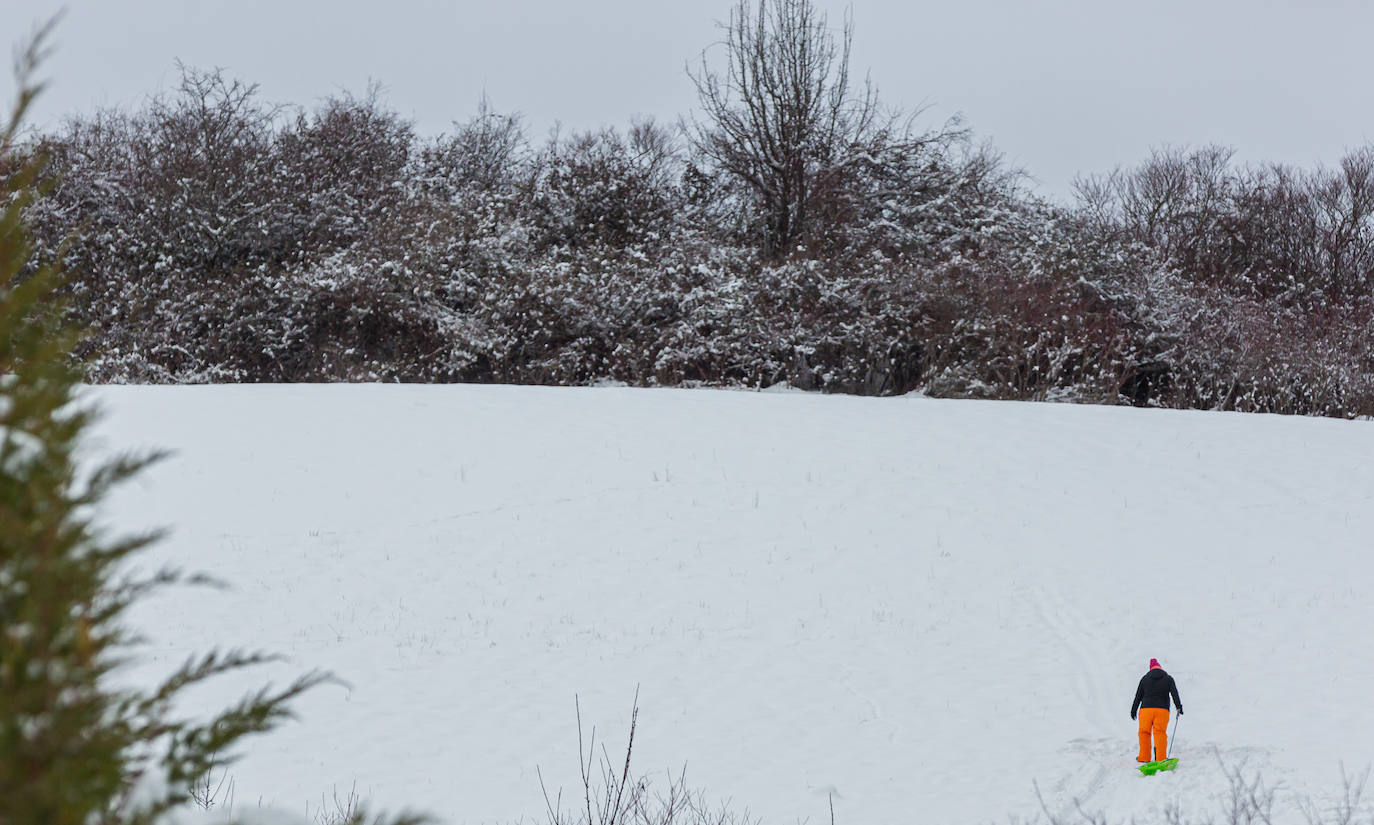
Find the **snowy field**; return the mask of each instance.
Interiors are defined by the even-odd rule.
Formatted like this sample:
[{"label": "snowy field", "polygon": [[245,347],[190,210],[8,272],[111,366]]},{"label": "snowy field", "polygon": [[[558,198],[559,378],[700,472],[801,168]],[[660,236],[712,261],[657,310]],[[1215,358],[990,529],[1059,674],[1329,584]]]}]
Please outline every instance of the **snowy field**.
[{"label": "snowy field", "polygon": [[[1374,761],[1374,599],[1374,423],[1097,407],[709,391],[338,385],[230,387],[106,387],[92,391],[109,413],[96,432],[101,448],[167,447],[176,453],[111,499],[108,518],[121,529],[168,525],[171,537],[146,556],[222,577],[229,591],[179,590],[142,605],[133,618],[151,637],[146,664],[126,676],[148,681],[194,652],[237,645],[284,653],[291,663],[195,693],[207,712],[257,685],[320,667],[348,682],[319,688],[297,704],[301,719],[254,743],[232,771],[236,808],[270,805],[313,816],[325,795],[352,790],[383,808],[418,807],[451,824],[537,822],[546,816],[537,772],[568,801],[580,792],[575,696],[586,723],[618,758],[637,686],[641,703],[633,763],[661,785],[685,765],[688,784],[768,824],[829,823],[831,798],[837,825],[1012,822],[1053,814],[1155,822],[1176,802],[1188,819],[1222,818],[1228,766],[1279,784],[1276,821],[1305,822],[1299,802],[1323,806]],[[1178,773],[1139,777],[1129,702],[1151,656],[1177,677],[1186,712],[1177,729]]]}]

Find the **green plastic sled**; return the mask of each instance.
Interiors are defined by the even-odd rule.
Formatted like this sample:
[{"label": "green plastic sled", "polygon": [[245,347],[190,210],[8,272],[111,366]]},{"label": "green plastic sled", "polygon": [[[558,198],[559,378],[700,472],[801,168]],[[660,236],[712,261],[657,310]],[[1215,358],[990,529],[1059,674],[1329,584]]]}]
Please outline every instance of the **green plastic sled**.
[{"label": "green plastic sled", "polygon": [[1179,758],[1170,758],[1165,760],[1149,762],[1139,766],[1138,769],[1143,775],[1150,776],[1162,771],[1171,771],[1175,769],[1179,761]]}]

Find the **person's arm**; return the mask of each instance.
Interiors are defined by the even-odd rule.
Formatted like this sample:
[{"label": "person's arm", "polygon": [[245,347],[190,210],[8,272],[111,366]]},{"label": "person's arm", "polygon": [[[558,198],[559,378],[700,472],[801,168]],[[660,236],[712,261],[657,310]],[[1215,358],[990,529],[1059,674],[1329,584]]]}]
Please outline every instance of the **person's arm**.
[{"label": "person's arm", "polygon": [[1172,677],[1170,677],[1170,693],[1179,714],[1182,715],[1183,711],[1176,684]]},{"label": "person's arm", "polygon": [[1130,715],[1132,720],[1136,720],[1138,708],[1143,700],[1144,679],[1142,679],[1137,689],[1131,708]]}]

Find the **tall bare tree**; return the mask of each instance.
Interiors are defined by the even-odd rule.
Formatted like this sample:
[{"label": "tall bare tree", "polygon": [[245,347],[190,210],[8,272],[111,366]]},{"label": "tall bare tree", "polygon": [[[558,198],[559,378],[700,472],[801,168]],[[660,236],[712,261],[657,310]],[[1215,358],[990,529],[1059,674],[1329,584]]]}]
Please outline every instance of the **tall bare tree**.
[{"label": "tall bare tree", "polygon": [[741,181],[757,200],[764,220],[764,252],[772,257],[787,252],[808,234],[818,199],[833,191],[849,166],[859,161],[876,140],[891,137],[897,118],[882,116],[872,82],[852,83],[849,69],[853,19],[847,14],[838,40],[827,24],[827,17],[809,0],[738,0],[724,28],[727,64],[723,72],[711,67],[704,52],[699,66],[687,70],[696,85],[704,122],[692,121],[688,128],[695,148],[721,170]]}]

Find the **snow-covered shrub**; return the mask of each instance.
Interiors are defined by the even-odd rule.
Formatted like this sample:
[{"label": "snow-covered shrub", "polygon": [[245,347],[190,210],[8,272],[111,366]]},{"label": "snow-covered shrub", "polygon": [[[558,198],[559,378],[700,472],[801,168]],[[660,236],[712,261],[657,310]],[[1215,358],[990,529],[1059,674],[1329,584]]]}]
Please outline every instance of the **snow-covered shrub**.
[{"label": "snow-covered shrub", "polygon": [[1227,149],[1160,150],[1137,167],[1079,181],[1077,203],[1063,207],[1038,200],[990,147],[975,145],[957,122],[923,133],[911,121],[868,112],[854,144],[822,158],[826,143],[796,147],[805,169],[787,179],[807,189],[774,202],[726,161],[723,132],[696,129],[689,150],[678,150],[673,133],[652,123],[528,143],[519,117],[482,106],[449,134],[421,140],[374,93],[338,97],[292,117],[259,101],[254,87],[213,72],[185,71],[180,91],[133,112],[94,112],[18,149],[50,156],[56,183],[25,212],[35,229],[35,258],[60,254],[74,276],[67,288],[72,316],[94,330],[83,346],[94,380],[163,382],[365,380],[761,385],[783,382],[820,391],[1049,399],[1353,416],[1371,415],[1368,331],[1374,296],[1374,148],[1351,152],[1335,170],[1236,165]]},{"label": "snow-covered shrub", "polygon": [[674,208],[680,199],[676,184],[680,173],[672,139],[667,131],[651,122],[636,124],[625,138],[613,129],[552,139],[538,160],[539,172],[528,207],[542,247],[580,247],[592,245],[631,250],[665,243],[674,227]]},{"label": "snow-covered shrub", "polygon": [[294,264],[306,255],[327,256],[368,238],[380,225],[389,228],[405,196],[415,138],[410,125],[382,106],[375,86],[364,97],[345,95],[329,99],[309,114],[299,113],[293,122],[277,134],[272,143],[272,207],[263,215],[286,256],[279,259]]},{"label": "snow-covered shrub", "polygon": [[1132,289],[1153,332],[1158,365],[1155,401],[1174,406],[1345,416],[1370,415],[1367,334],[1374,288],[1374,150],[1367,148],[1349,153],[1337,169],[1296,170],[1282,166],[1236,167],[1228,149],[1209,147],[1197,151],[1160,150],[1139,167],[1079,183],[1079,215],[1100,239],[1120,245],[1124,259],[1135,260]]},{"label": "snow-covered shrub", "polygon": [[127,164],[122,165],[121,193],[129,198],[136,231],[131,233],[145,248],[138,274],[192,279],[200,275],[260,263],[275,252],[271,182],[275,170],[271,153],[278,110],[261,102],[255,86],[227,78],[221,73],[184,69],[179,90],[173,97],[157,97],[128,123]]},{"label": "snow-covered shrub", "polygon": [[453,133],[441,136],[422,148],[419,178],[429,192],[442,200],[453,201],[463,192],[490,192],[509,191],[519,186],[529,167],[530,151],[521,118],[515,114],[497,112],[485,96],[480,102],[478,112],[466,122],[457,125]]}]

